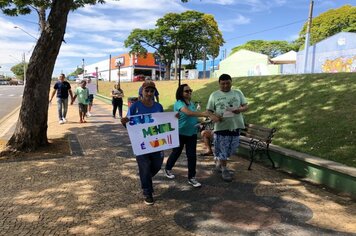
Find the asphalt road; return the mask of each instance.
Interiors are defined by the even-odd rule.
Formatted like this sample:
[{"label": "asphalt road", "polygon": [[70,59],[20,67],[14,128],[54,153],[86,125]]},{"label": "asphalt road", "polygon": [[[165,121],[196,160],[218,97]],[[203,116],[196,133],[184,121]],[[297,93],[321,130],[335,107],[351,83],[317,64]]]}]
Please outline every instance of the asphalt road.
[{"label": "asphalt road", "polygon": [[25,86],[20,85],[16,86],[5,85],[1,85],[0,88],[0,120],[10,113],[21,104],[24,87]]}]

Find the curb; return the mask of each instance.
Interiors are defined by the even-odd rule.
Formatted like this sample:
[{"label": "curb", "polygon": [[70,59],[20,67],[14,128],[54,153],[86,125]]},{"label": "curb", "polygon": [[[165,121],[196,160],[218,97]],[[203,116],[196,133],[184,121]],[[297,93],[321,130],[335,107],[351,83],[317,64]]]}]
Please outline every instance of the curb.
[{"label": "curb", "polygon": [[[306,154],[284,148],[270,144],[270,153],[271,157],[275,163],[277,168],[287,173],[292,174],[312,183],[321,184],[336,192],[350,196],[352,199],[356,199],[356,168],[350,167],[342,164]],[[238,150],[238,154],[249,159],[249,149],[242,146]],[[263,157],[262,162],[268,166],[270,166],[268,159]],[[264,163],[265,159],[267,163]]]},{"label": "curb", "polygon": [[17,107],[7,115],[5,117],[0,120],[0,124],[2,124],[13,115],[20,110],[21,106],[20,104],[18,107]]}]

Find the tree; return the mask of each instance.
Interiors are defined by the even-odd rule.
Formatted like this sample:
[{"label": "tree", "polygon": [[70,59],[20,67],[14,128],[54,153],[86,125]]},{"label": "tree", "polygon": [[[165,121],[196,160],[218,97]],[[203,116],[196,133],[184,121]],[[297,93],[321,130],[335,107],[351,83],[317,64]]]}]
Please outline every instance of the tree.
[{"label": "tree", "polygon": [[[37,11],[39,18],[39,28],[41,33],[30,59],[26,75],[27,82],[26,83],[18,120],[14,133],[7,144],[7,150],[2,154],[6,154],[9,151],[31,151],[35,150],[39,147],[48,144],[47,132],[48,108],[48,100],[50,88],[51,77],[54,67],[66,29],[68,15],[70,11],[84,6],[88,4],[93,5],[99,3],[104,3],[104,0],[0,0],[0,8],[4,14],[11,16],[30,14],[32,10]],[[181,1],[186,3],[186,0]]]},{"label": "tree", "polygon": [[[312,21],[312,25],[310,31],[310,42],[312,45],[321,41],[322,40],[340,32],[356,32],[356,6],[345,5],[337,9],[332,9],[323,13],[316,17]],[[303,27],[299,34],[299,38],[295,41],[299,48],[304,48],[305,37],[307,26],[307,21]]]},{"label": "tree", "polygon": [[24,67],[26,67],[29,65],[26,63],[22,62],[12,67],[11,70],[16,76],[17,79],[24,80]]},{"label": "tree", "polygon": [[[220,46],[224,43],[221,32],[219,31],[218,26],[213,16],[195,11],[187,11],[180,14],[174,13],[169,13],[157,20],[156,27],[157,28],[145,30],[139,29],[134,29],[125,41],[125,47],[129,47],[131,48],[130,52],[145,55],[147,52],[147,47],[153,48],[156,54],[162,58],[166,66],[166,71],[170,72],[170,66],[174,59],[175,50],[178,48],[184,48],[184,58],[190,61],[190,68],[195,68],[197,60],[204,58],[205,53],[209,56],[215,57],[218,55]],[[166,79],[168,79],[169,73],[166,73]]]},{"label": "tree", "polygon": [[68,75],[69,76],[77,76],[81,74],[83,74],[83,68],[79,67],[77,67],[77,69],[73,72]]},{"label": "tree", "polygon": [[251,40],[244,44],[233,48],[231,53],[230,54],[230,55],[234,53],[239,50],[244,49],[260,53],[267,55],[271,58],[275,57],[279,55],[287,52],[291,50],[296,50],[296,47],[294,43],[290,43],[286,41],[280,41],[274,40],[276,41],[255,40]]}]

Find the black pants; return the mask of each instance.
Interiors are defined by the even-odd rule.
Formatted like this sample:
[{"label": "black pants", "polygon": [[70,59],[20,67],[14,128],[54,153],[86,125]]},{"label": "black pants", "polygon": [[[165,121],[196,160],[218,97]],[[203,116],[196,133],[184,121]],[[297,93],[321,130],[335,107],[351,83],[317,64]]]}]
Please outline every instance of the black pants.
[{"label": "black pants", "polygon": [[154,193],[152,178],[158,173],[161,168],[163,161],[163,153],[161,152],[156,152],[152,153],[141,155],[136,156],[136,160],[138,164],[140,179],[144,197],[145,196],[152,196],[153,191]]},{"label": "black pants", "polygon": [[165,169],[170,170],[174,167],[175,164],[182,152],[184,146],[185,146],[188,165],[188,179],[195,177],[196,173],[196,153],[197,139],[197,135],[190,136],[180,135],[179,136],[180,146],[175,148],[174,148],[167,161],[167,163]]},{"label": "black pants", "polygon": [[112,110],[114,118],[116,115],[117,107],[119,110],[119,116],[122,117],[122,111],[123,103],[123,99],[121,98],[114,98],[113,100],[112,98],[113,112]]}]

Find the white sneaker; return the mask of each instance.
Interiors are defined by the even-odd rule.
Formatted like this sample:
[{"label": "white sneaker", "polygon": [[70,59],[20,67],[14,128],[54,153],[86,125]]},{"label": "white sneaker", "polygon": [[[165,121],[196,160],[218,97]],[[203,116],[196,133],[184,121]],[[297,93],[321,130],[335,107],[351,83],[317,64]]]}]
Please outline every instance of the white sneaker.
[{"label": "white sneaker", "polygon": [[66,118],[62,118],[62,120],[65,124],[67,121],[67,119]]},{"label": "white sneaker", "polygon": [[63,120],[59,120],[59,124],[64,124],[64,121]]},{"label": "white sneaker", "polygon": [[175,177],[175,175],[171,172],[173,171],[169,170],[164,169],[165,176],[170,179],[174,179]]},{"label": "white sneaker", "polygon": [[194,178],[192,178],[188,180],[188,183],[194,187],[196,188],[201,187],[201,184]]},{"label": "white sneaker", "polygon": [[91,117],[93,115],[89,112],[87,112],[87,117]]}]

